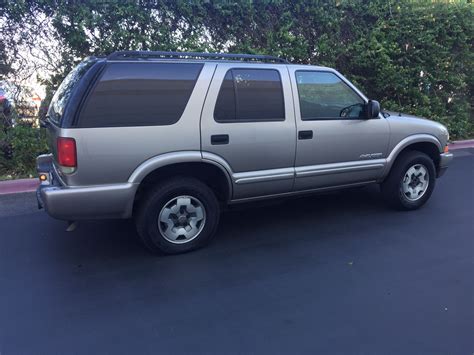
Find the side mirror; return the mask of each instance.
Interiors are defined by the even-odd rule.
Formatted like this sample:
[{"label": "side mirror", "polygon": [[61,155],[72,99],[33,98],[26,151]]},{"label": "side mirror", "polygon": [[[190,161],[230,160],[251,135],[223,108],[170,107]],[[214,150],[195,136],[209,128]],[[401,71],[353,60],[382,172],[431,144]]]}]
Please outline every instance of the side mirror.
[{"label": "side mirror", "polygon": [[379,116],[380,110],[380,105],[378,101],[374,100],[369,100],[369,102],[367,104],[367,118],[369,119],[376,118]]}]

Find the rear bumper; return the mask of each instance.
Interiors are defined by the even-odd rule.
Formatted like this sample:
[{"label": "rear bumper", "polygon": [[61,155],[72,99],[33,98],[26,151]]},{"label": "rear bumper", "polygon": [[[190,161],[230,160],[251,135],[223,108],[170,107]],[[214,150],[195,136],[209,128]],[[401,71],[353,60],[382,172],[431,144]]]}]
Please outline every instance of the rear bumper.
[{"label": "rear bumper", "polygon": [[441,177],[446,171],[449,165],[453,159],[453,154],[451,153],[444,153],[440,154],[440,160],[438,166],[437,173],[437,177]]},{"label": "rear bumper", "polygon": [[64,185],[55,170],[52,163],[52,156],[47,155],[37,157],[37,169],[38,173],[45,173],[49,175],[49,181],[42,182],[37,190],[37,198],[39,207],[45,209],[48,214],[54,218],[64,220],[100,219],[105,218],[129,218],[132,214],[133,204],[134,198],[138,185],[131,183],[78,187],[68,186]]}]

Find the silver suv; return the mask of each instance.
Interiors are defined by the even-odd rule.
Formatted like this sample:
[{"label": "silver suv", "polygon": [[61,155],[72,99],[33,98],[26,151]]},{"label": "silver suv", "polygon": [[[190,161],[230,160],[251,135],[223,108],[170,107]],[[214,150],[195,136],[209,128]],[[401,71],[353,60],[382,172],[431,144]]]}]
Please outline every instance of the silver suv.
[{"label": "silver suv", "polygon": [[154,252],[173,253],[185,252],[206,245],[215,234],[222,208],[230,204],[378,183],[386,200],[397,209],[416,210],[429,199],[438,177],[444,172],[452,158],[447,148],[448,132],[442,124],[406,115],[382,112],[377,101],[370,100],[336,70],[324,67],[291,64],[279,58],[258,55],[161,52],[116,52],[105,58],[89,58],[77,66],[65,79],[52,100],[46,122],[52,154],[38,156],[37,167],[41,182],[37,194],[39,203],[52,217],[69,221],[100,218],[134,218],[139,235],[147,247]]}]

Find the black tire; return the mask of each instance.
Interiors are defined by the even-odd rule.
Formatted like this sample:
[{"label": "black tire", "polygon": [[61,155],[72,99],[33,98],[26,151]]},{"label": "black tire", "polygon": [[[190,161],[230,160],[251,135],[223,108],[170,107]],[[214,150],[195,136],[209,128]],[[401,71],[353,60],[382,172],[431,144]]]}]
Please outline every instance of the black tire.
[{"label": "black tire", "polygon": [[[419,208],[425,204],[430,197],[435,186],[436,178],[436,173],[435,166],[432,159],[424,153],[417,151],[407,151],[402,153],[395,162],[387,178],[381,185],[381,190],[385,200],[392,207],[399,210],[414,210]],[[405,175],[409,168],[417,164],[420,164],[425,167],[429,175],[429,183],[423,195],[415,201],[411,200],[403,193],[402,185]]]},{"label": "black tire", "polygon": [[[206,185],[199,180],[193,178],[181,177],[171,179],[159,182],[158,185],[146,192],[146,196],[137,209],[135,215],[135,220],[137,232],[145,246],[153,253],[176,254],[188,252],[204,246],[209,243],[215,234],[218,225],[220,214],[220,210],[218,201],[212,190]],[[201,203],[205,213],[205,222],[202,228],[192,240],[186,241],[181,240],[179,245],[169,241],[160,230],[159,222],[158,222],[160,214],[163,208],[169,201],[179,196],[190,196],[196,199]]]}]

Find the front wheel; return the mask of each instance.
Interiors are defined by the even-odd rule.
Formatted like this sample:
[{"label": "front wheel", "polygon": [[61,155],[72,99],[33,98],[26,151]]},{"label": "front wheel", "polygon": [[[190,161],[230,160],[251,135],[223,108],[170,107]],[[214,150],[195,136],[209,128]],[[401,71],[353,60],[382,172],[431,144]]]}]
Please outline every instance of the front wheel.
[{"label": "front wheel", "polygon": [[388,177],[381,185],[381,189],[385,199],[392,207],[401,210],[412,210],[417,209],[426,203],[433,191],[436,180],[435,175],[436,173],[434,164],[431,158],[427,155],[421,152],[415,151],[407,151],[398,157],[392,168]]},{"label": "front wheel", "polygon": [[141,239],[147,248],[153,252],[161,252],[167,254],[175,254],[190,251],[203,246],[211,240],[215,233],[219,219],[219,204],[212,190],[199,180],[192,178],[177,178],[165,181],[149,191],[144,201],[139,205],[135,219],[137,231]]}]

